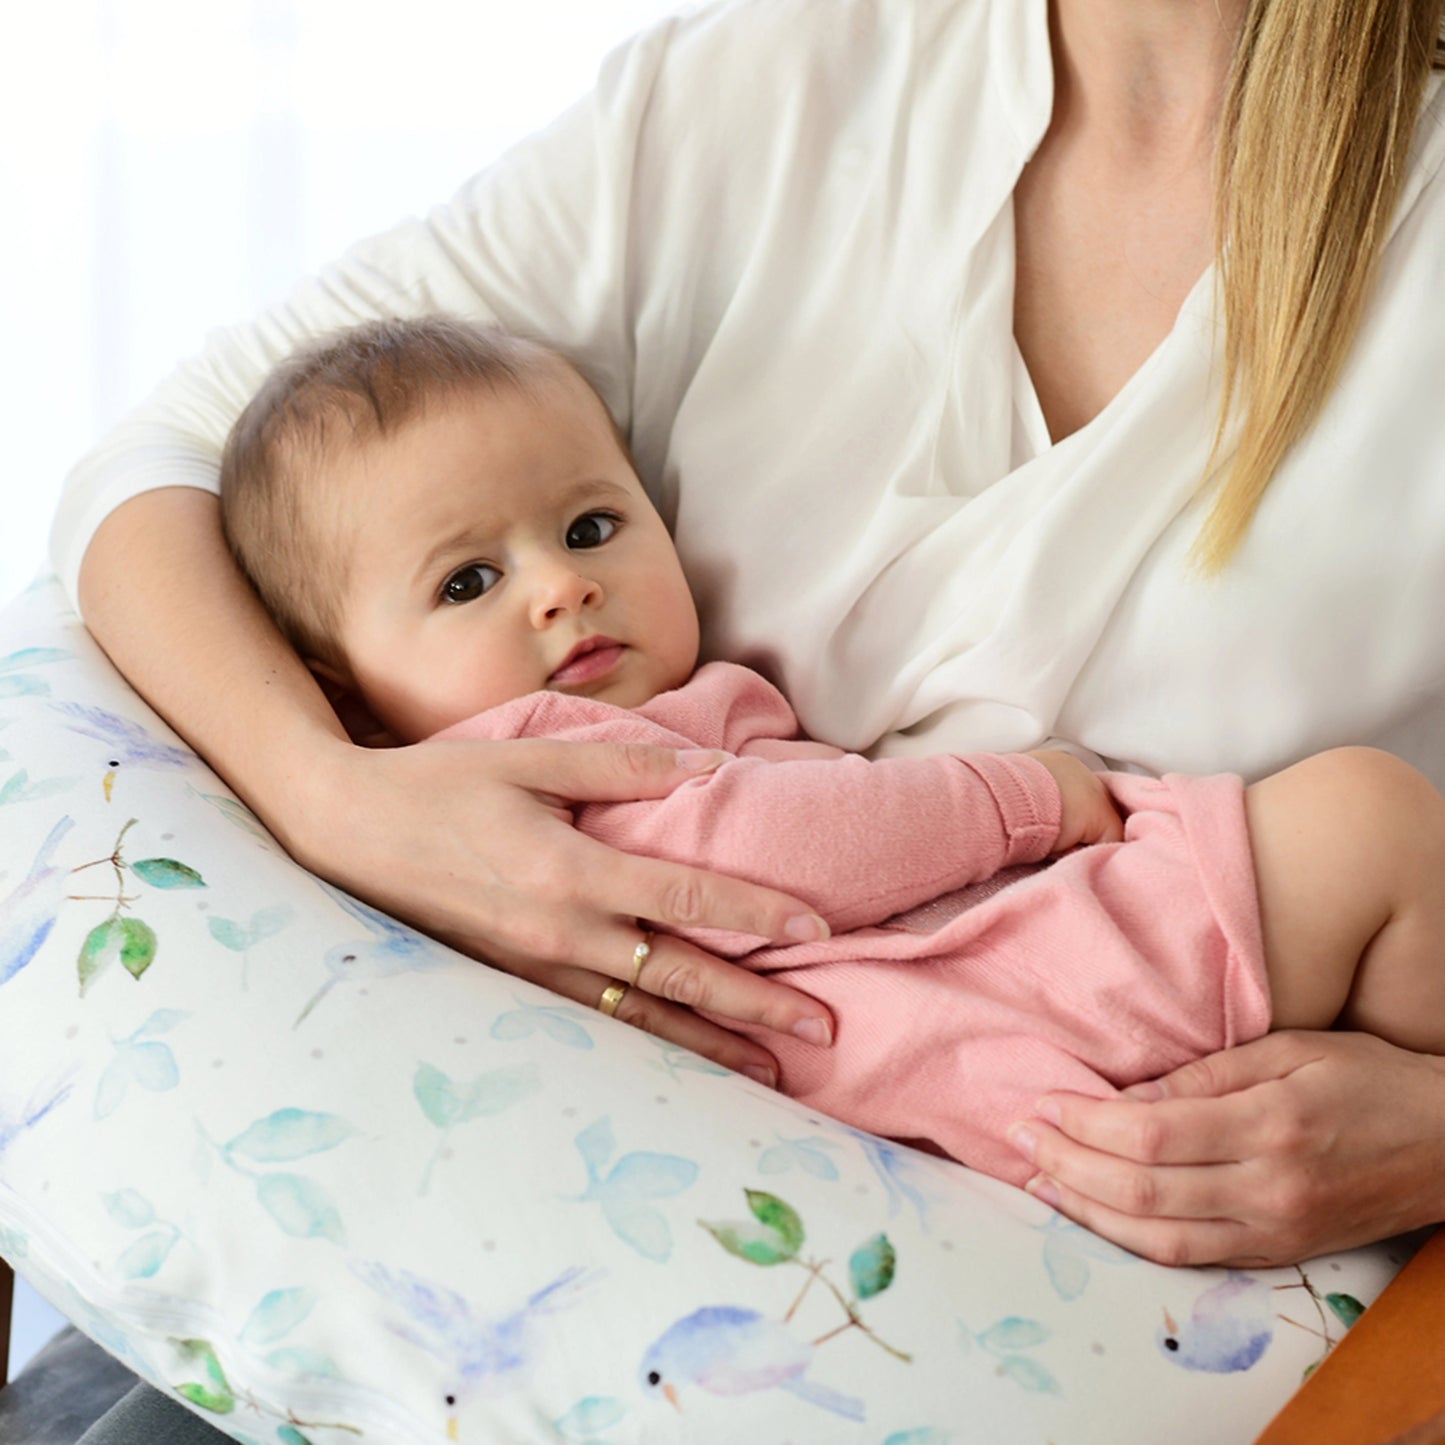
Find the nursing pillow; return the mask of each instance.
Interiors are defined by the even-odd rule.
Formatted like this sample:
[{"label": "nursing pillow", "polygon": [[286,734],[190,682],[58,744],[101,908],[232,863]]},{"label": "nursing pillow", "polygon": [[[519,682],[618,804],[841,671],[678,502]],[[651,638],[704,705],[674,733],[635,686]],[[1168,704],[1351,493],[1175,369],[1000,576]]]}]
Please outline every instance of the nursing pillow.
[{"label": "nursing pillow", "polygon": [[450,951],[307,873],[109,666],[48,577],[0,612],[0,1256],[122,1363],[242,1442],[323,1445],[527,1442],[1069,1442],[1250,1440],[1406,1259],[1408,1240],[1265,1272],[1168,1270],[1133,1257],[993,1179],[837,1123],[676,1047]]}]

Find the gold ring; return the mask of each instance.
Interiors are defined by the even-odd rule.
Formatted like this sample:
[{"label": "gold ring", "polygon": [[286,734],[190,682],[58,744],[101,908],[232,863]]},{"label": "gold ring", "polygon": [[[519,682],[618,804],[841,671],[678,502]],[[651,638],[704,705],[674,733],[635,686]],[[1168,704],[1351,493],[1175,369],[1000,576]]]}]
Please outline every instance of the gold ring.
[{"label": "gold ring", "polygon": [[613,1017],[629,989],[630,985],[613,983],[604,990],[597,1005],[598,1010],[609,1017]]},{"label": "gold ring", "polygon": [[649,931],[644,931],[644,936],[634,949],[632,975],[630,980],[629,987],[636,987],[643,968],[651,956],[653,933]]}]

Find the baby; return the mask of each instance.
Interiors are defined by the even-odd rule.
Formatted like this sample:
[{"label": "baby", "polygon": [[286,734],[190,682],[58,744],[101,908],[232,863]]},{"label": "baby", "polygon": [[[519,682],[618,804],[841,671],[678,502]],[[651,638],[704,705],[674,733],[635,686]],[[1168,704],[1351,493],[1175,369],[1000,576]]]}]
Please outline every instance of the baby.
[{"label": "baby", "polygon": [[759,674],[729,663],[698,663],[698,616],[667,529],[646,496],[613,418],[576,369],[549,348],[460,320],[426,318],[369,324],[307,346],[273,373],[232,429],[222,465],[223,517],[232,548],[266,604],[346,715],[375,718],[374,743],[413,744],[431,737],[554,737],[723,750],[728,759],[660,800],[575,807],[576,826],[610,845],[747,878],[800,896],[832,924],[832,938],[787,946],[708,929],[687,936],[748,968],[780,976],[833,1009],[837,1036],[827,1050],[744,1026],[779,1058],[783,1091],[863,1129],[924,1143],[1016,1184],[1033,1173],[1004,1137],[1043,1092],[1066,1089],[1101,1095],[1276,1028],[1358,1027],[1416,1051],[1445,1052],[1445,802],[1424,778],[1394,757],[1355,747],[1324,754],[1246,788],[1238,778],[1096,774],[1064,752],[868,760],[803,738],[786,700]]}]

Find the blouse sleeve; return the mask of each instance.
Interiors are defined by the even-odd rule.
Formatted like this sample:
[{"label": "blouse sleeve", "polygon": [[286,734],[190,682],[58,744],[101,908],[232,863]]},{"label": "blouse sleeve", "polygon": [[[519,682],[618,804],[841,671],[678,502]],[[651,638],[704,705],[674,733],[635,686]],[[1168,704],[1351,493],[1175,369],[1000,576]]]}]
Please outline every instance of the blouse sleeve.
[{"label": "blouse sleeve", "polygon": [[374,317],[443,311],[489,321],[545,340],[571,356],[598,389],[624,429],[630,422],[632,361],[629,329],[623,317],[629,274],[628,226],[637,138],[672,23],[666,21],[615,51],[605,62],[594,92],[467,182],[449,203],[362,242],[259,319],[211,334],[202,352],[182,365],[78,463],[66,482],[52,532],[52,560],[73,601],[84,550],[104,518],[125,500],[150,489],[177,486],[217,490],[219,454],[230,426],[269,370],[302,340]]}]

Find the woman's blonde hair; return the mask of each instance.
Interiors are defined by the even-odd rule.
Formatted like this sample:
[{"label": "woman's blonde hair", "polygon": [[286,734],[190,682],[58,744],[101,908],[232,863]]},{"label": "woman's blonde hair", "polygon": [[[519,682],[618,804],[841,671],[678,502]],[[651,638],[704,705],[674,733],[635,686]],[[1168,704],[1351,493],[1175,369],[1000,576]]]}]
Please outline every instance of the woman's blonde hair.
[{"label": "woman's blonde hair", "polygon": [[[1240,544],[1276,467],[1309,428],[1337,380],[1361,320],[1405,175],[1405,164],[1431,68],[1445,68],[1445,0],[1250,0],[1221,119],[1216,170],[1216,240],[1225,328],[1222,411],[1206,481],[1213,503],[1194,547],[1194,561],[1208,574],[1222,569]],[[1226,457],[1225,438],[1236,411],[1240,414],[1237,447]]]}]

